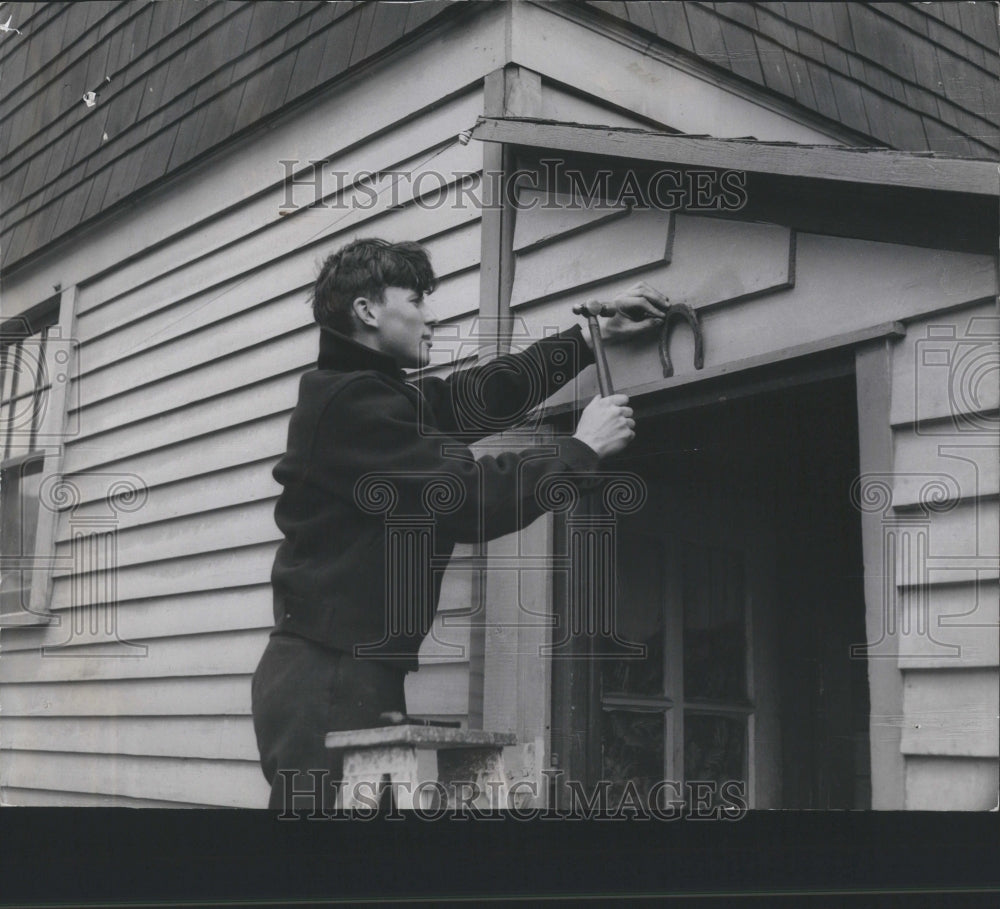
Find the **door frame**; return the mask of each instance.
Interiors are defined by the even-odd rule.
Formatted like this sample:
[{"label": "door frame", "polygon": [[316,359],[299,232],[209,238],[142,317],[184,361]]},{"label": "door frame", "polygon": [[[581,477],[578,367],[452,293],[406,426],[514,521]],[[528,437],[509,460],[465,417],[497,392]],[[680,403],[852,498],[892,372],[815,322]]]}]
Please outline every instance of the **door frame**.
[{"label": "door frame", "polygon": [[[887,418],[888,385],[873,407],[866,399],[887,368],[890,339],[900,327],[891,323],[892,330],[858,344],[826,347],[802,356],[767,363],[745,370],[636,394],[629,399],[638,420],[688,410],[803,385],[854,375],[857,386],[857,410],[859,441],[859,467],[862,474],[885,462],[885,437],[890,431]],[[594,670],[593,639],[583,639],[573,659],[551,660],[551,716],[549,748],[550,763],[554,771],[548,802],[564,807],[571,805],[567,782],[577,780],[588,790],[600,776],[600,712],[600,673]],[[895,667],[869,667],[869,693],[873,715],[898,698],[898,714],[902,704],[901,684],[893,691]],[[873,807],[888,807],[877,803],[875,793],[889,775],[902,784],[902,755],[895,749],[900,770],[893,769],[893,749],[880,745],[880,763],[876,765],[875,737],[870,736]],[[554,572],[552,590],[552,613],[559,628],[568,618],[568,584],[565,574]],[[865,570],[865,617],[869,638],[872,630],[872,616],[881,616],[880,588],[880,580]],[[881,546],[881,531],[861,514],[864,565],[881,564],[870,560],[876,547]],[[747,760],[748,764],[747,797],[752,808],[756,800],[754,765],[754,726],[752,713],[748,723]],[[753,640],[753,602],[749,603],[747,615],[747,695],[754,700]],[[566,552],[566,516],[557,514],[553,526],[554,552]],[[548,418],[565,432],[575,414],[561,408]]]}]

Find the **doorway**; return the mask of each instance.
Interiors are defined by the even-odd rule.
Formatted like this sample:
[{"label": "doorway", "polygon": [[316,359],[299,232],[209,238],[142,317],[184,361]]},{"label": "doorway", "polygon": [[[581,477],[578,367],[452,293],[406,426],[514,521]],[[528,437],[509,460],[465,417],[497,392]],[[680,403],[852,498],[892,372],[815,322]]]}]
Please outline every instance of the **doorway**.
[{"label": "doorway", "polygon": [[643,799],[662,780],[674,781],[674,789],[708,802],[741,793],[749,808],[870,808],[867,662],[851,658],[850,646],[866,640],[860,519],[850,500],[851,485],[858,474],[857,404],[853,369],[831,376],[828,370],[710,395],[708,401],[635,400],[638,438],[608,469],[632,471],[643,478],[649,495],[643,508],[617,520],[616,643],[596,639],[578,642],[577,659],[553,659],[552,759],[567,780],[578,780],[591,791],[605,780],[611,808],[629,787]]}]

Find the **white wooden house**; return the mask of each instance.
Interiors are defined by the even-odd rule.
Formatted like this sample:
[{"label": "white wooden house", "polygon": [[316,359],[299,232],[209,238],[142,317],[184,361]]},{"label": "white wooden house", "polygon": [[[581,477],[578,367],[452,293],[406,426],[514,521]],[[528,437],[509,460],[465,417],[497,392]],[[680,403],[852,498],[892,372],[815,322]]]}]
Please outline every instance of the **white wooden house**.
[{"label": "white wooden house", "polygon": [[[0,647],[0,794],[5,805],[263,806],[267,799],[250,720],[250,678],[273,622],[269,574],[277,538],[271,469],[282,452],[299,376],[315,362],[317,336],[305,298],[321,258],[356,235],[424,241],[439,275],[437,370],[496,353],[578,320],[572,305],[644,279],[691,309],[704,346],[699,369],[690,325],[680,321],[666,342],[673,374],[666,377],[657,335],[607,350],[616,390],[630,393],[640,426],[636,443],[612,465],[626,492],[615,506],[617,656],[593,637],[567,634],[576,602],[566,542],[601,509],[593,500],[541,519],[517,536],[456,552],[445,584],[439,620],[406,687],[410,712],[518,735],[512,762],[526,777],[571,779],[647,788],[657,780],[740,781],[750,807],[994,808],[998,794],[998,519],[997,107],[990,60],[998,38],[990,12],[944,5],[760,4],[181,4],[12,4],[21,34],[0,38],[3,161],[3,548]],[[522,445],[568,428],[576,405],[597,393],[592,368],[548,404],[534,427],[482,445]],[[604,189],[582,204],[569,203],[591,184]],[[661,196],[637,198],[660,177]]]}]

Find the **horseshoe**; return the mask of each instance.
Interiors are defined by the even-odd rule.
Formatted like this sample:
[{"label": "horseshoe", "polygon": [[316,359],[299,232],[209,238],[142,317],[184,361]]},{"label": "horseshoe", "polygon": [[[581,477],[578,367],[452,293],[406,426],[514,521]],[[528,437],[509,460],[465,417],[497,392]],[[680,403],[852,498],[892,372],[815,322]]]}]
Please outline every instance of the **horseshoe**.
[{"label": "horseshoe", "polygon": [[702,328],[697,314],[688,304],[671,304],[666,311],[660,337],[659,351],[664,377],[668,378],[674,376],[674,370],[669,351],[669,346],[671,334],[674,324],[681,319],[685,320],[691,328],[694,335],[695,344],[694,359],[694,366],[696,370],[702,369],[704,364],[704,342]]}]

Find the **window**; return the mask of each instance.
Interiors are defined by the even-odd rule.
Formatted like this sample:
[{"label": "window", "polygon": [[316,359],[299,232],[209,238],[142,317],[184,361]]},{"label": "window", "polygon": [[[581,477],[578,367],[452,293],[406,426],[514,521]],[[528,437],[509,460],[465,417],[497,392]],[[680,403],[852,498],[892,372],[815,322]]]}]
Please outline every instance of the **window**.
[{"label": "window", "polygon": [[67,390],[71,385],[72,349],[60,330],[60,311],[64,295],[59,294],[23,314],[0,324],[0,625],[32,624],[45,621],[51,569],[49,554],[55,528],[55,514],[41,506],[40,493],[46,477],[59,468]]},{"label": "window", "polygon": [[611,805],[617,804],[624,784],[631,779],[642,799],[659,779],[698,781],[707,785],[708,798],[714,801],[729,781],[749,781],[748,721],[755,710],[749,696],[747,672],[747,595],[742,552],[685,541],[677,543],[669,535],[658,539],[634,534],[622,539],[622,552],[628,554],[620,574],[619,631],[626,639],[646,645],[645,659],[603,660],[601,678],[601,777],[611,782]]}]

